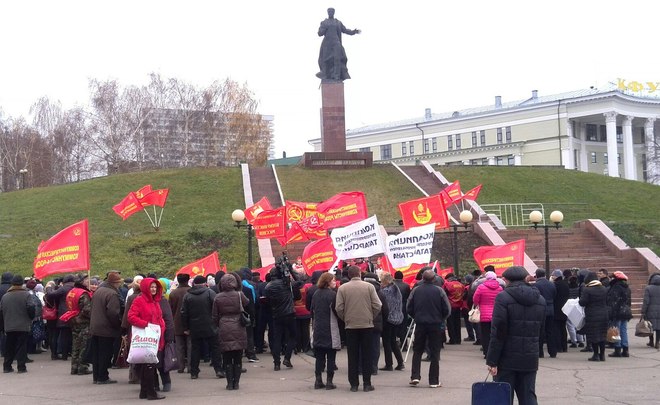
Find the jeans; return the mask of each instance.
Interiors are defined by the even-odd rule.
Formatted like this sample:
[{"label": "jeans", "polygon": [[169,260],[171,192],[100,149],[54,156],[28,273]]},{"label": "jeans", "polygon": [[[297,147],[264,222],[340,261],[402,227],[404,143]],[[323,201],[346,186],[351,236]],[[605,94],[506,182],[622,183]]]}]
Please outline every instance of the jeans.
[{"label": "jeans", "polygon": [[373,328],[364,328],[360,329],[346,329],[346,338],[348,361],[348,379],[351,387],[355,387],[359,386],[359,363],[361,358],[361,366],[364,386],[371,385],[372,365],[372,350]]},{"label": "jeans", "polygon": [[411,379],[421,379],[421,358],[428,344],[430,361],[429,370],[429,384],[434,385],[439,384],[439,361],[441,346],[442,332],[439,324],[427,324],[417,323],[415,329],[415,334],[413,344],[413,354],[411,375]]},{"label": "jeans", "polygon": [[616,320],[618,321],[613,321],[613,326],[614,326],[618,327],[621,339],[621,340],[615,343],[614,346],[616,348],[624,347],[627,348],[629,347],[628,338],[628,334],[627,327],[628,321],[624,320]]}]

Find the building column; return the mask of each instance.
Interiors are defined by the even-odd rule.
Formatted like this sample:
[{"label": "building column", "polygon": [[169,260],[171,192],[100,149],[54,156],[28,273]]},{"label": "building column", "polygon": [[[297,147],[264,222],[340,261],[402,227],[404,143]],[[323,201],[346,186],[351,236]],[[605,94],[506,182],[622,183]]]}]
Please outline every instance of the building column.
[{"label": "building column", "polygon": [[646,162],[647,182],[654,184],[660,184],[660,173],[658,173],[657,157],[655,144],[654,123],[657,118],[648,118],[645,123],[644,127],[645,131],[646,155]]},{"label": "building column", "polygon": [[633,116],[626,116],[623,122],[623,148],[624,178],[630,180],[637,180],[636,163],[634,154],[633,145],[632,122],[634,118]]},{"label": "building column", "polygon": [[567,130],[567,147],[561,149],[562,157],[563,164],[565,169],[575,169],[576,165],[573,158],[573,149],[574,145],[573,140],[573,132],[572,121],[569,119],[566,120]]},{"label": "building column", "polygon": [[616,122],[617,112],[609,112],[604,114],[606,121],[606,130],[607,144],[608,162],[607,167],[609,177],[619,177],[618,161],[617,157],[618,151],[616,135]]},{"label": "building column", "polygon": [[581,142],[580,149],[580,170],[583,172],[589,172],[589,162],[587,150],[586,145],[587,141],[586,136],[586,123],[579,123],[579,137]]}]

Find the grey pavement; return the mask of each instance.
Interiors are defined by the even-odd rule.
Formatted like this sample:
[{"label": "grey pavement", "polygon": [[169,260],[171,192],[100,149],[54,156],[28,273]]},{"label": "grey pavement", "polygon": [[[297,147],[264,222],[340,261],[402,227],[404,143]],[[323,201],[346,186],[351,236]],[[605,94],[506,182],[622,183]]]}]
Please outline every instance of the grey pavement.
[{"label": "grey pavement", "polygon": [[[217,379],[208,364],[203,364],[199,379],[191,380],[188,374],[172,373],[172,390],[160,404],[174,401],[184,404],[215,404],[226,401],[232,404],[370,404],[374,403],[389,404],[411,403],[418,404],[470,404],[471,383],[485,380],[487,371],[481,352],[470,342],[447,347],[441,352],[440,374],[443,387],[434,389],[428,387],[427,375],[428,363],[422,362],[422,381],[418,387],[409,387],[411,352],[404,371],[381,372],[372,378],[376,391],[350,393],[346,373],[346,351],[342,350],[337,356],[338,370],[335,376],[336,390],[314,390],[313,358],[303,354],[292,357],[294,368],[273,372],[272,360],[268,354],[259,355],[260,363],[243,363],[248,370],[242,377],[239,391],[225,391],[225,379]],[[540,404],[660,404],[660,352],[645,345],[649,339],[634,337],[634,319],[630,324],[630,358],[607,358],[607,362],[588,362],[589,354],[570,348],[568,353],[559,353],[556,359],[541,358],[537,379],[537,393]],[[28,365],[28,374],[0,374],[0,404],[17,405],[43,403],[50,405],[69,404],[130,404],[144,402],[138,399],[139,385],[128,385],[128,369],[110,370],[110,376],[120,382],[112,385],[93,385],[91,376],[70,376],[68,362],[51,360],[47,353],[30,356],[36,361]]]}]

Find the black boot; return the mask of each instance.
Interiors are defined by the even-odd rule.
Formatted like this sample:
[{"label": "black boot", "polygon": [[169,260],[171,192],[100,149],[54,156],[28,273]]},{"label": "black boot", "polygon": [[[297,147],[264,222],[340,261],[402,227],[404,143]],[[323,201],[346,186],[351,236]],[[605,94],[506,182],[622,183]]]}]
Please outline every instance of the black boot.
[{"label": "black boot", "polygon": [[151,364],[143,364],[140,382],[141,386],[141,393],[146,391],[146,398],[149,400],[158,400],[166,398],[155,391],[156,371],[155,365]]},{"label": "black boot", "polygon": [[234,372],[235,374],[233,365],[229,364],[225,364],[225,375],[227,383],[226,388],[228,390],[233,390]]},{"label": "black boot", "polygon": [[593,356],[588,359],[590,361],[600,361],[600,358],[598,354],[598,344],[592,343]]},{"label": "black boot", "polygon": [[234,365],[233,386],[234,391],[239,389],[239,385],[240,379],[242,372],[242,364],[239,363]]},{"label": "black boot", "polygon": [[608,357],[622,357],[621,352],[621,348],[619,347],[615,347],[614,352],[609,354]]},{"label": "black boot", "polygon": [[316,373],[315,375],[316,377],[314,387],[314,389],[321,389],[326,388],[326,386],[323,382],[321,373]]},{"label": "black boot", "polygon": [[327,375],[327,381],[325,385],[326,390],[329,390],[336,389],[336,385],[334,384],[333,383],[334,372],[328,372]]},{"label": "black boot", "polygon": [[621,357],[629,357],[629,348],[627,347],[623,347],[622,349],[622,353]]},{"label": "black boot", "polygon": [[599,345],[599,360],[601,361],[605,361],[605,351],[604,353],[605,347],[605,342],[600,342]]}]

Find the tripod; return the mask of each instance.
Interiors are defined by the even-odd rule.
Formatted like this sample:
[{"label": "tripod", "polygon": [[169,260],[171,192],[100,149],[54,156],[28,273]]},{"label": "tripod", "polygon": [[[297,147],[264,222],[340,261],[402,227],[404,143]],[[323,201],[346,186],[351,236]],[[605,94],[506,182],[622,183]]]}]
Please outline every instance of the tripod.
[{"label": "tripod", "polygon": [[401,346],[401,350],[407,343],[408,347],[404,359],[404,363],[408,361],[407,360],[408,356],[413,344],[416,325],[416,324],[413,318],[410,324],[406,333],[404,340],[403,339]]}]

